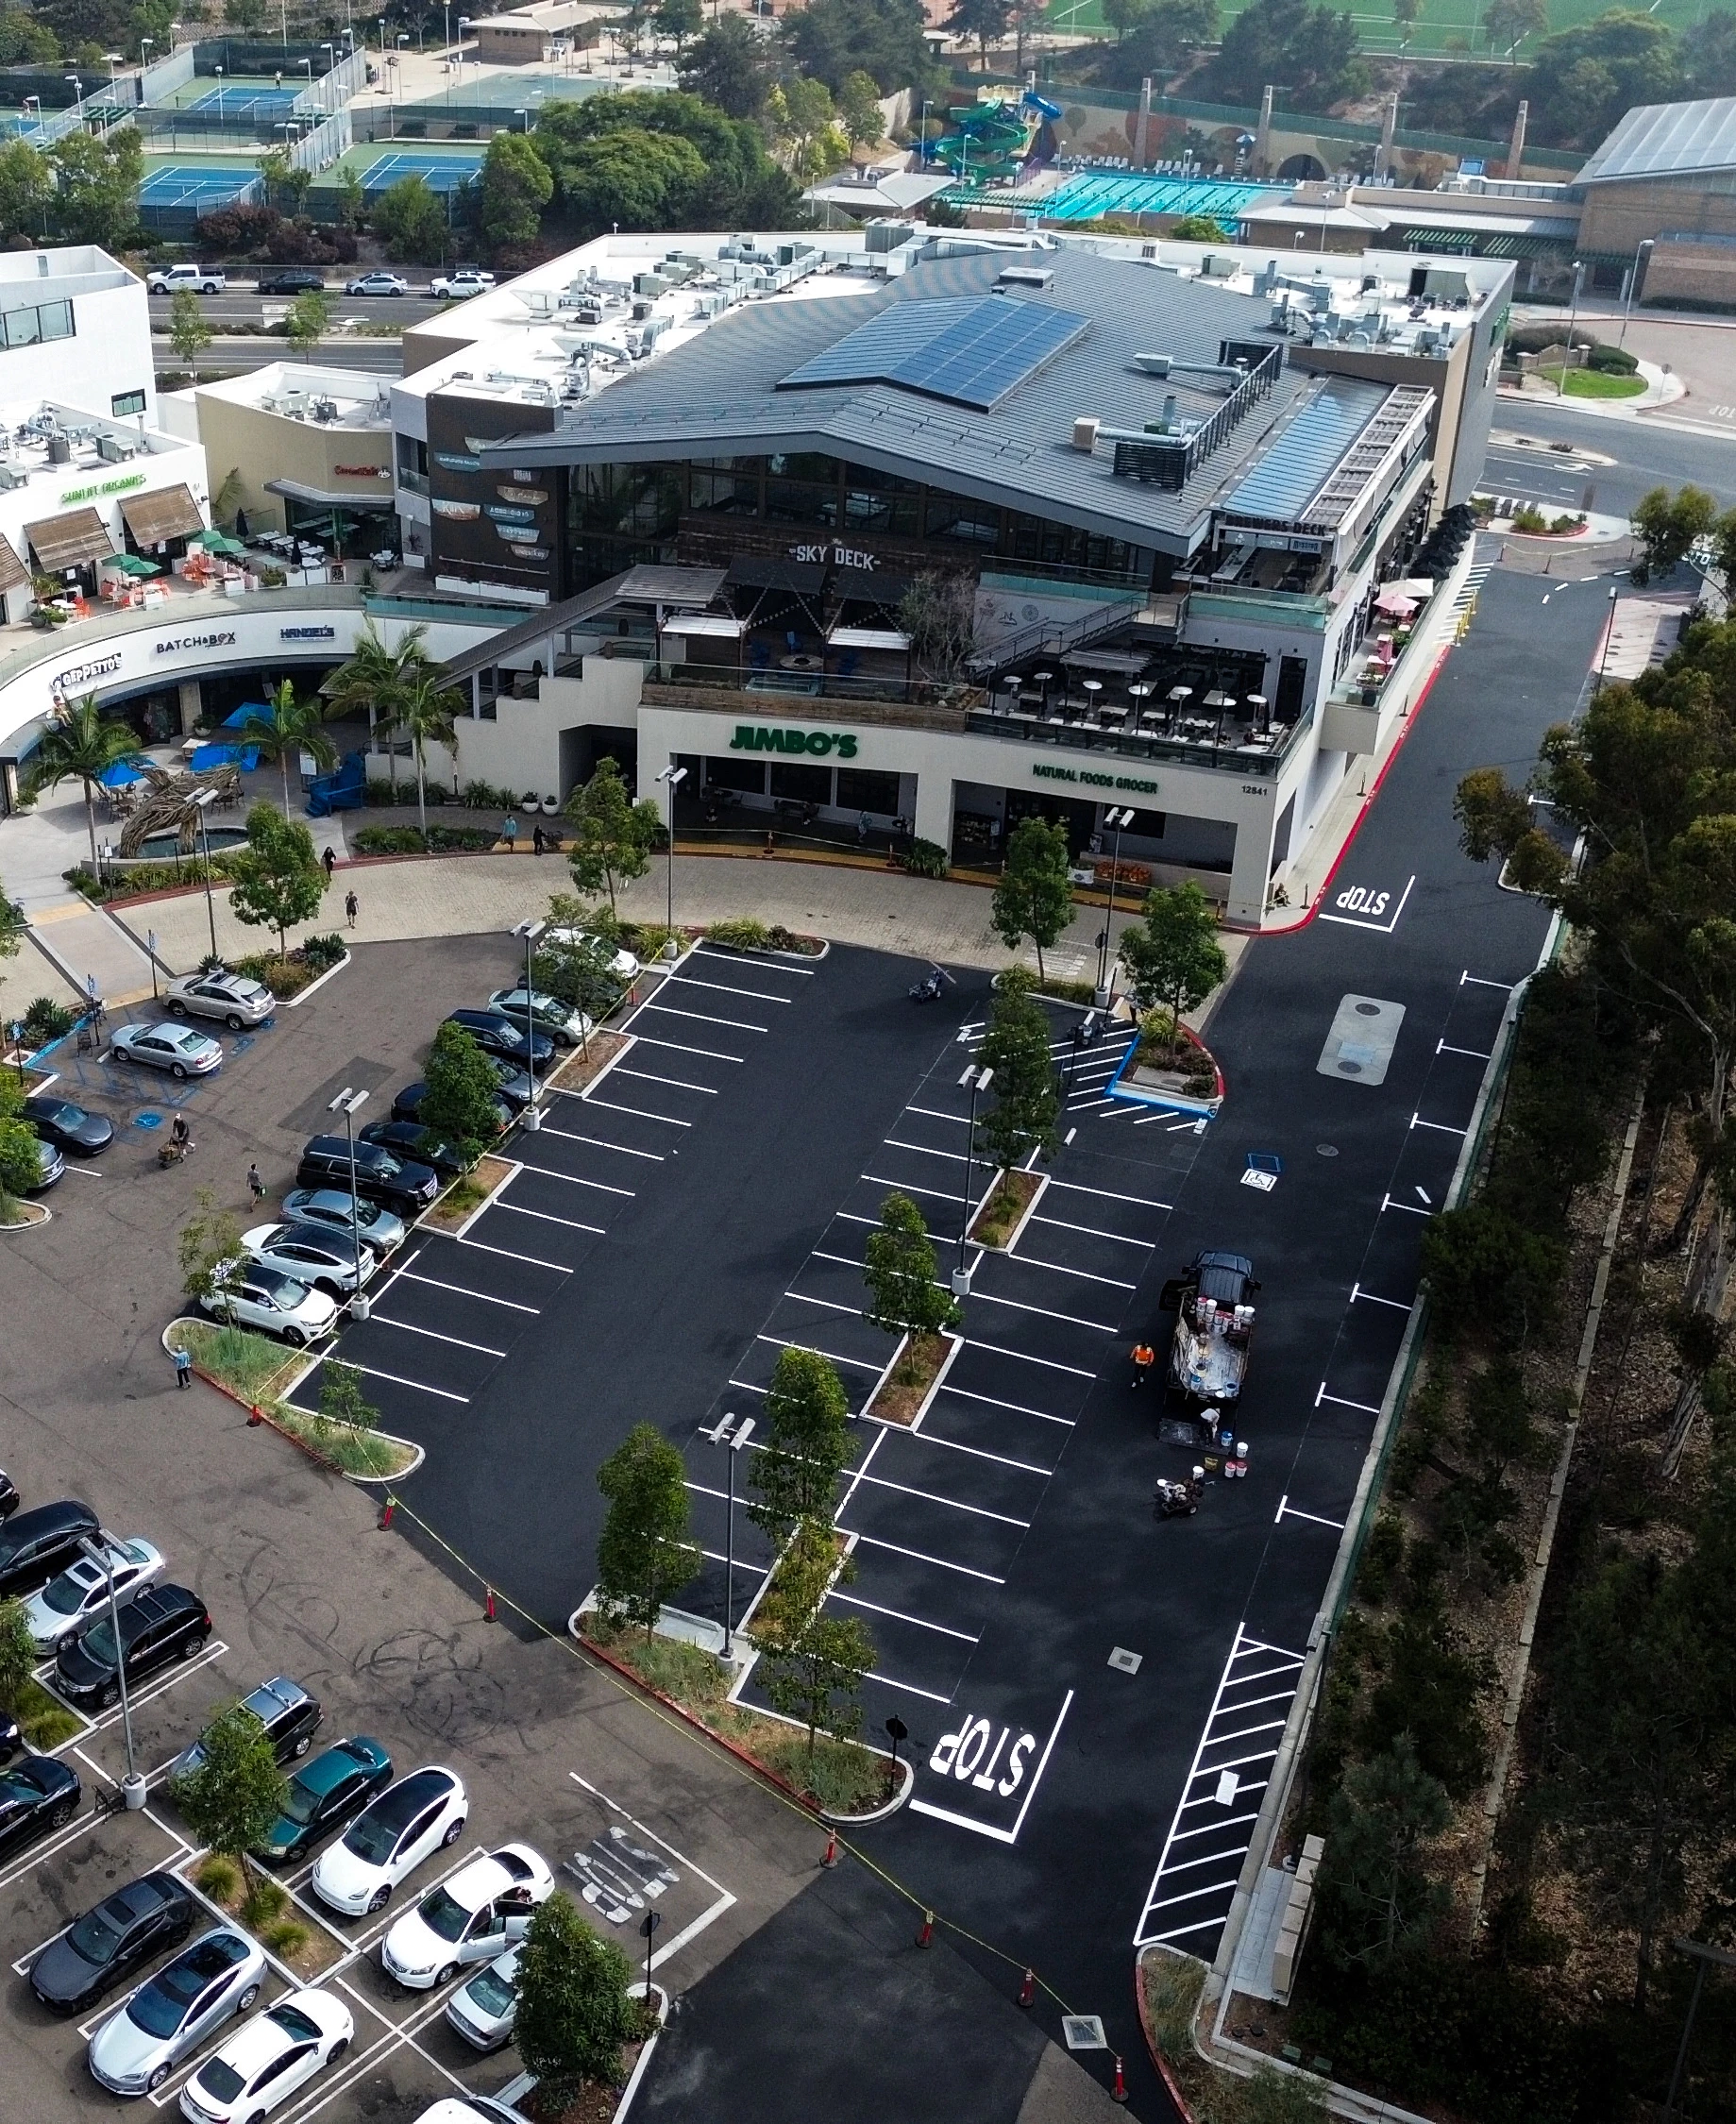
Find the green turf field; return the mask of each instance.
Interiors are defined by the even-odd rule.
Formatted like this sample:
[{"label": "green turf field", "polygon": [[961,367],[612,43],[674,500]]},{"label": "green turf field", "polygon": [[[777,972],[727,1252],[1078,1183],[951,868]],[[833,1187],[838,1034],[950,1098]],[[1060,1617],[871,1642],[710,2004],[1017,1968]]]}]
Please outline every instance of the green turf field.
[{"label": "green turf field", "polygon": [[[1424,0],[1423,11],[1411,33],[1407,52],[1420,57],[1451,57],[1468,52],[1490,57],[1488,42],[1479,27],[1486,0]],[[1348,0],[1349,8],[1359,27],[1363,48],[1373,54],[1395,54],[1401,42],[1390,11],[1361,0]],[[1053,0],[1045,19],[1054,30],[1109,34],[1098,0]],[[1615,0],[1549,0],[1549,27],[1563,29],[1605,11]],[[1704,0],[1660,0],[1650,11],[1678,30],[1691,25],[1703,10]],[[1233,19],[1247,0],[1221,0],[1222,20]]]}]

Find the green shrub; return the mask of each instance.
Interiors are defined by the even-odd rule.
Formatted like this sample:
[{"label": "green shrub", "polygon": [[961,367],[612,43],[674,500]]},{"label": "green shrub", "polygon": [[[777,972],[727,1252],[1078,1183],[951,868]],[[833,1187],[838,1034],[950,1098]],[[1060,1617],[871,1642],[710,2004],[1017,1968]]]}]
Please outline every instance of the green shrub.
[{"label": "green shrub", "polygon": [[53,997],[42,996],[32,1000],[25,1014],[24,1024],[26,1037],[39,1047],[72,1031],[76,1020],[75,1012]]},{"label": "green shrub", "polygon": [[1639,363],[1637,357],[1621,348],[1605,344],[1597,344],[1589,350],[1586,365],[1595,371],[1608,374],[1632,376],[1638,373]]},{"label": "green shrub", "polygon": [[341,935],[334,933],[320,936],[312,936],[304,940],[300,952],[311,971],[317,975],[341,963],[346,955],[347,948]]},{"label": "green shrub", "polygon": [[1521,1339],[1551,1318],[1567,1261],[1567,1248],[1560,1239],[1526,1229],[1516,1218],[1493,1203],[1479,1201],[1438,1215],[1425,1229],[1423,1241],[1423,1268],[1438,1316],[1448,1332],[1468,1328],[1493,1340]]},{"label": "green shrub", "polygon": [[947,851],[941,845],[920,838],[913,840],[903,858],[905,870],[912,875],[929,878],[945,878],[950,867]]},{"label": "green shrub", "polygon": [[244,955],[234,963],[234,970],[267,986],[278,1000],[285,1001],[298,994],[310,985],[313,976],[307,963],[294,957],[279,957],[272,952]]},{"label": "green shrub", "polygon": [[435,826],[429,829],[426,838],[416,827],[363,827],[353,835],[352,845],[360,854],[447,852],[457,851],[482,851],[493,847],[497,836],[491,831],[480,828]]},{"label": "green shrub", "polygon": [[368,777],[365,785],[366,801],[370,807],[390,808],[396,801],[396,787],[390,779]]},{"label": "green shrub", "polygon": [[284,1916],[278,1918],[264,1928],[261,1935],[264,1945],[280,1959],[292,1957],[305,1949],[312,1936],[308,1927],[295,1918]]},{"label": "green shrub", "polygon": [[753,918],[733,918],[709,925],[705,933],[707,941],[733,950],[748,951],[762,951],[770,947],[771,936],[767,924]]},{"label": "green shrub", "polygon": [[228,1856],[213,1854],[207,1857],[198,1866],[194,1875],[195,1883],[215,1901],[226,1904],[235,1895],[241,1880],[240,1867]]}]

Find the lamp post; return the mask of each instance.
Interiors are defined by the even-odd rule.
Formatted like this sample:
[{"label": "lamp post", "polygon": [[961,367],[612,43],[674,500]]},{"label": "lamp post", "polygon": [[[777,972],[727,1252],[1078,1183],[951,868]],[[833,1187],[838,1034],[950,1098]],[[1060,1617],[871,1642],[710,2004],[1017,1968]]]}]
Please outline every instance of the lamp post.
[{"label": "lamp post", "polygon": [[[755,1428],[755,1420],[750,1416],[736,1420],[727,1411],[713,1430],[704,1434],[712,1443],[727,1446],[726,1568],[725,1599],[725,1639],[724,1657],[726,1663],[733,1663],[733,1513],[735,1498],[735,1457],[748,1443]],[[733,1421],[736,1424],[733,1431],[729,1428]]]},{"label": "lamp post", "polygon": [[123,1782],[126,1809],[130,1812],[142,1811],[145,1798],[145,1780],[137,1773],[125,1665],[124,1649],[118,1625],[118,1604],[114,1581],[113,1556],[106,1541],[101,1547],[82,1535],[77,1542],[81,1552],[103,1571],[107,1584],[110,1628],[114,1647],[117,1680],[122,1715],[126,1770]]},{"label": "lamp post", "polygon": [[1118,810],[1112,807],[1105,812],[1104,821],[1114,833],[1108,907],[1100,946],[1100,960],[1094,1002],[1097,1008],[1105,1008],[1111,1001],[1109,968],[1113,917],[1115,909],[1115,889],[1119,868],[1119,848],[1122,832],[1133,821],[1133,810],[1127,806]]},{"label": "lamp post", "polygon": [[675,939],[672,910],[675,809],[676,791],[682,782],[686,779],[687,769],[676,767],[672,762],[655,777],[656,781],[667,784],[669,795],[667,869],[666,924],[669,934],[663,950],[664,959],[672,961],[679,957],[679,948]]},{"label": "lamp post", "polygon": [[211,891],[211,864],[207,820],[208,811],[217,793],[214,787],[208,787],[192,800],[198,813],[203,859],[204,885],[207,903],[211,955],[214,960],[220,960],[214,928],[214,903]]},{"label": "lamp post", "polygon": [[1629,271],[1621,328],[1618,337],[1618,347],[1625,346],[1625,338],[1634,299],[1639,291],[1645,265],[1655,246],[1653,239],[1643,239],[1638,244],[1633,264]]},{"label": "lamp post", "polygon": [[79,116],[80,124],[84,123],[82,109],[84,97],[80,76],[76,75],[63,76],[63,80],[75,89],[75,95],[73,107],[75,113]]},{"label": "lamp post", "polygon": [[1605,679],[1608,658],[1611,645],[1618,596],[1618,589],[1612,584],[1608,594],[1608,616],[1593,697],[1600,691]]},{"label": "lamp post", "polygon": [[1573,266],[1573,282],[1567,342],[1558,383],[1558,397],[1565,398],[1565,378],[1573,347],[1577,304],[1581,291],[1585,268],[1582,261],[1575,261]]},{"label": "lamp post", "polygon": [[357,1280],[351,1302],[351,1316],[353,1320],[366,1321],[371,1306],[360,1283],[360,1257],[359,1200],[353,1123],[353,1117],[369,1097],[367,1090],[346,1087],[329,1104],[328,1112],[342,1112],[345,1120],[349,1164],[352,1240],[354,1245]]},{"label": "lamp post", "polygon": [[994,1070],[972,1064],[968,1066],[958,1081],[969,1092],[969,1111],[960,1229],[956,1264],[952,1280],[952,1294],[961,1298],[969,1292],[969,1275],[965,1264],[969,1227],[970,1222],[975,1119],[978,1095],[988,1088],[993,1079]]},{"label": "lamp post", "polygon": [[645,1997],[646,2002],[649,2007],[651,1993],[652,1944],[655,1932],[662,1921],[662,1913],[650,1909],[639,1922],[638,1930],[647,1940]]},{"label": "lamp post", "polygon": [[221,64],[213,67],[217,83],[218,113],[221,127],[224,116],[223,94],[223,77],[225,70]]},{"label": "lamp post", "polygon": [[531,1102],[521,1118],[527,1132],[536,1133],[542,1125],[542,1116],[536,1102],[537,1088],[534,1050],[535,1033],[531,971],[532,952],[536,941],[548,925],[542,919],[528,919],[513,926],[512,935],[523,939],[525,950],[525,1025],[527,1043],[527,1066],[531,1090]]}]

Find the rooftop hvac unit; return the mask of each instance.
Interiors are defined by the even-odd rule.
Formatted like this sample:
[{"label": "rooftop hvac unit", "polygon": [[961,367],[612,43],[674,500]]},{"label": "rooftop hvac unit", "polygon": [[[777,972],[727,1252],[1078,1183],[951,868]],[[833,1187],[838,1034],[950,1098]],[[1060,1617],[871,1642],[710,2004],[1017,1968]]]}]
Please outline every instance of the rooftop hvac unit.
[{"label": "rooftop hvac unit", "polygon": [[1116,441],[1112,471],[1116,476],[1130,478],[1176,493],[1186,485],[1192,455],[1188,439],[1154,439],[1148,442]]},{"label": "rooftop hvac unit", "polygon": [[72,446],[69,438],[59,433],[48,436],[47,450],[48,462],[53,464],[66,464],[72,461]]}]

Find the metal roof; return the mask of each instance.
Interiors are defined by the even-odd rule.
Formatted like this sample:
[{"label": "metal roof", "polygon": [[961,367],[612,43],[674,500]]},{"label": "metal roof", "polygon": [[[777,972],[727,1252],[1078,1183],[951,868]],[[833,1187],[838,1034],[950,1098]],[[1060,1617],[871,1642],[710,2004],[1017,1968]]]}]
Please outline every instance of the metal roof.
[{"label": "metal roof", "polygon": [[1583,167],[1575,182],[1587,184],[1736,171],[1736,96],[1642,106],[1631,109]]},{"label": "metal roof", "polygon": [[1279,433],[1268,452],[1221,505],[1226,513],[1281,523],[1294,523],[1390,395],[1386,385],[1334,376]]}]

